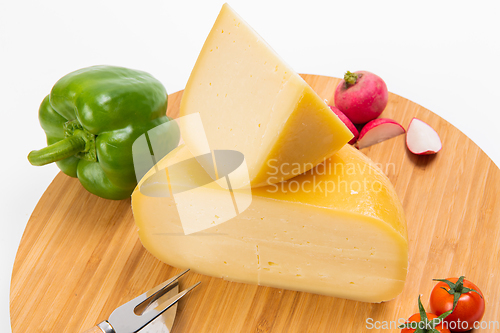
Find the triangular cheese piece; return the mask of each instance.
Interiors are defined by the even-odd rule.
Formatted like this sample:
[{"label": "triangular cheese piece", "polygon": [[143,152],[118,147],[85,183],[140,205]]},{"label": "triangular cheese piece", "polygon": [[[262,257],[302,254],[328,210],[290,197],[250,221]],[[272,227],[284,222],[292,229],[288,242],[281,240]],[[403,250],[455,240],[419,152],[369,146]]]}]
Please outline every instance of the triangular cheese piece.
[{"label": "triangular cheese piece", "polygon": [[[205,134],[193,131],[183,131],[182,136],[194,156],[205,154],[206,137],[211,150],[236,150],[244,154],[248,168],[252,187],[262,186],[288,179],[310,169],[335,153],[352,138],[352,134],[327,105],[297,73],[281,59],[271,47],[237,14],[225,3],[203,47],[184,91],[180,109],[180,117],[200,112]],[[248,185],[242,180],[241,186]]]}]

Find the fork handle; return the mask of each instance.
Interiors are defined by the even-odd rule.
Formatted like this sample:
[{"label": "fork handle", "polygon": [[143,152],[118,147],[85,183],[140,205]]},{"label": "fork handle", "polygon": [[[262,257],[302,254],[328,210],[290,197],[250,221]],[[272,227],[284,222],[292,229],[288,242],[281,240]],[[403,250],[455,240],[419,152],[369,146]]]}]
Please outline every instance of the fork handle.
[{"label": "fork handle", "polygon": [[84,333],[116,333],[110,324],[105,320],[106,321],[103,321],[97,325],[83,332]]}]

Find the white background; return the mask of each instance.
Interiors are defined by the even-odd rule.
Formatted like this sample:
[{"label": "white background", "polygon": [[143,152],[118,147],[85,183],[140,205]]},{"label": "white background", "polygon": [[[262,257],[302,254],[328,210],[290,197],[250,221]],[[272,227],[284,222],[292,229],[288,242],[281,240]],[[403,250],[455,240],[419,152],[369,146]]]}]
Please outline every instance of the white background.
[{"label": "white background", "polygon": [[[45,147],[45,136],[38,123],[37,112],[40,102],[59,78],[75,69],[98,64],[118,65],[148,71],[162,81],[169,93],[183,89],[203,43],[224,1],[103,1],[16,1],[0,0],[0,106],[1,164],[0,217],[3,229],[0,235],[1,252],[0,301],[0,332],[10,331],[9,306],[10,278],[16,251],[25,226],[37,202],[58,171],[57,166],[32,167],[26,159],[29,150]],[[500,151],[498,138],[500,83],[500,26],[497,6],[494,1],[475,2],[437,1],[400,2],[396,1],[308,1],[234,0],[228,3],[298,72],[341,77],[346,70],[369,70],[382,77],[391,91],[422,105],[446,119],[466,134],[500,166]]]}]

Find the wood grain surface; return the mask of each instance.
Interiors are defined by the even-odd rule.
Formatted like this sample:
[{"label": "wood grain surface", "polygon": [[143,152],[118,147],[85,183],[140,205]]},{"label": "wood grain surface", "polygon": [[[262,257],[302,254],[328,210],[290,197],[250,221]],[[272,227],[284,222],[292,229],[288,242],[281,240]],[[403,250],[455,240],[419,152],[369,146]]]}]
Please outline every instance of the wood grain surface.
[{"label": "wood grain surface", "polygon": [[97,326],[93,326],[93,327],[89,329],[84,332],[81,333],[102,333],[102,330]]},{"label": "wood grain surface", "polygon": [[[389,177],[403,203],[407,218],[410,249],[409,271],[404,290],[395,300],[379,304],[364,303],[306,293],[230,282],[189,272],[180,282],[180,290],[200,280],[202,284],[180,302],[172,333],[240,332],[399,332],[394,323],[417,312],[417,297],[421,293],[424,306],[428,307],[428,298],[434,283],[431,279],[464,275],[482,288],[486,301],[485,321],[500,321],[500,195],[500,171],[488,157],[466,136],[447,122],[425,108],[391,93],[389,103],[382,116],[398,120],[406,129],[412,117],[417,117],[430,124],[439,134],[443,143],[443,150],[434,156],[415,156],[406,149],[404,135],[367,148],[362,151],[379,164]],[[10,306],[13,332],[82,332],[108,317],[114,308],[181,271],[157,260],[142,247],[136,231],[129,200],[116,202],[99,198],[85,191],[77,180],[60,173],[50,185],[36,207],[27,225],[18,250],[12,274]],[[322,98],[332,101],[338,79],[322,76],[302,75]],[[170,95],[168,115],[177,116],[182,91]],[[392,325],[392,329],[370,329],[370,323],[376,323]],[[500,331],[491,327],[480,332]]]}]

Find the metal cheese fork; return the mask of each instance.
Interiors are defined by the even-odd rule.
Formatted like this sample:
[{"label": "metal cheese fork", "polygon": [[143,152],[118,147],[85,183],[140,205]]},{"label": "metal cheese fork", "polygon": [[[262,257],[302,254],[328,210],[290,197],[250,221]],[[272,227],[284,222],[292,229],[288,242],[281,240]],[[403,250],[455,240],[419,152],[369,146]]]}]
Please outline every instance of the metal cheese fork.
[{"label": "metal cheese fork", "polygon": [[199,282],[184,290],[167,300],[158,304],[160,298],[177,285],[177,280],[189,270],[188,269],[166,281],[126,303],[115,309],[111,314],[108,320],[103,321],[83,333],[134,333],[139,331],[163,313],[174,305],[184,296],[201,283]]}]

